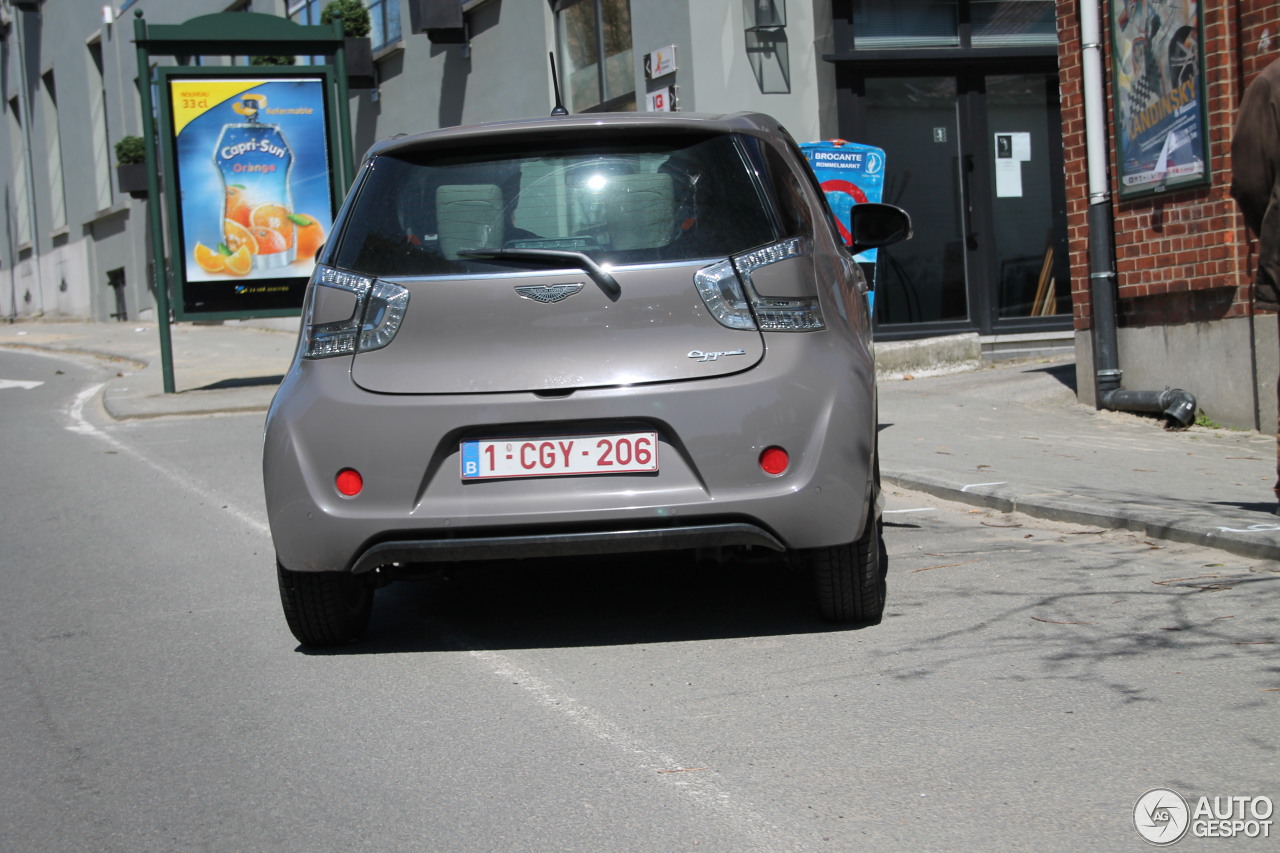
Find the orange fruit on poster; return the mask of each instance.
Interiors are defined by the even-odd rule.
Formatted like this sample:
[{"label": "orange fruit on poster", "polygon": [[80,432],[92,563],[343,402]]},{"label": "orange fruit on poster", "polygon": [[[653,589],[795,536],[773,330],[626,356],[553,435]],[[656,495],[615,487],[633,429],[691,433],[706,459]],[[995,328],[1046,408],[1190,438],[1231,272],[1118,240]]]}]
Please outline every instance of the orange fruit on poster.
[{"label": "orange fruit on poster", "polygon": [[[293,244],[294,234],[294,224],[290,217],[290,211],[282,205],[274,203],[266,203],[254,207],[250,214],[250,226],[264,227],[279,232],[284,239],[286,249]],[[267,253],[264,249],[262,253]]]},{"label": "orange fruit on poster", "polygon": [[226,271],[232,275],[241,276],[248,274],[252,267],[252,256],[248,250],[248,246],[242,246],[230,255],[226,257],[225,264]]},{"label": "orange fruit on poster", "polygon": [[240,247],[247,247],[249,254],[256,254],[260,251],[255,238],[248,228],[233,220],[228,219],[224,221],[224,235],[226,244],[234,254]]},{"label": "orange fruit on poster", "polygon": [[257,246],[257,254],[262,255],[272,254],[286,251],[289,245],[282,233],[272,228],[254,225],[248,230]]},{"label": "orange fruit on poster", "polygon": [[201,243],[197,243],[193,252],[196,261],[200,268],[211,273],[223,272],[225,265],[225,256]]},{"label": "orange fruit on poster", "polygon": [[312,259],[324,240],[324,232],[318,221],[313,217],[296,213],[289,218],[297,225],[297,259]]},{"label": "orange fruit on poster", "polygon": [[236,222],[245,227],[251,224],[250,218],[252,209],[252,205],[245,193],[245,188],[238,185],[231,185],[226,187],[225,207],[225,218]]}]

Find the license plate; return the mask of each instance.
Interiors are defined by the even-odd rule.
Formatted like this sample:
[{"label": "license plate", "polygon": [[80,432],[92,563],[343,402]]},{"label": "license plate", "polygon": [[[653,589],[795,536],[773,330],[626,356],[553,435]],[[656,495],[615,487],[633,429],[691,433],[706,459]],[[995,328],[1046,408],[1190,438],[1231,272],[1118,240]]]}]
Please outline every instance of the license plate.
[{"label": "license plate", "polygon": [[461,479],[466,480],[539,476],[586,475],[619,473],[658,472],[657,432],[636,432],[621,434],[465,441],[461,443]]}]

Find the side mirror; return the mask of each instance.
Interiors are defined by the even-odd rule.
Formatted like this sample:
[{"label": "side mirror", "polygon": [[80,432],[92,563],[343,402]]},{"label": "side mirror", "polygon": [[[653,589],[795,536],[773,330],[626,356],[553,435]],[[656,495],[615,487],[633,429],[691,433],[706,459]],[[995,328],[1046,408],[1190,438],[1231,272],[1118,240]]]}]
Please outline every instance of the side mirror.
[{"label": "side mirror", "polygon": [[889,246],[909,239],[912,235],[912,226],[910,216],[902,209],[894,205],[879,203],[861,203],[853,206],[849,218],[851,241],[851,248],[855,251]]}]

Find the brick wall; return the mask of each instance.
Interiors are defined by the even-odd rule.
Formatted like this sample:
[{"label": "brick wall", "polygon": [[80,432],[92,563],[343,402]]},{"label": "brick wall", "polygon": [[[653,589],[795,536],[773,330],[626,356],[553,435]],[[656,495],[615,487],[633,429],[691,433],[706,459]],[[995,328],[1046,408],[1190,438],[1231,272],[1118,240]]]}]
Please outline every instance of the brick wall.
[{"label": "brick wall", "polygon": [[[1270,0],[1203,0],[1203,48],[1211,185],[1149,196],[1125,202],[1119,201],[1114,144],[1110,145],[1111,205],[1114,217],[1118,307],[1122,326],[1175,325],[1252,314],[1252,245],[1230,194],[1230,140],[1243,84],[1280,54],[1280,3]],[[1087,167],[1080,38],[1077,0],[1058,0],[1059,64],[1061,79],[1069,245],[1075,328],[1091,328],[1086,214],[1088,207]],[[1112,77],[1110,44],[1110,3],[1102,3],[1103,69],[1109,85]],[[1114,105],[1108,84],[1107,115],[1114,140]]]}]

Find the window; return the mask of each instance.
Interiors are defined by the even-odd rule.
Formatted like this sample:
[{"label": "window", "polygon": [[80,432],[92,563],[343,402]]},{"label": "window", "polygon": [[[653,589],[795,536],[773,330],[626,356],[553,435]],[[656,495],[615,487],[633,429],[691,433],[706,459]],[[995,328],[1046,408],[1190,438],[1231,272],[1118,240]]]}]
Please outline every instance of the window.
[{"label": "window", "polygon": [[858,50],[954,47],[1015,47],[1056,45],[1057,39],[1054,0],[853,0],[853,19],[855,46]]},{"label": "window", "polygon": [[43,85],[42,90],[43,97],[42,108],[44,123],[44,141],[47,148],[47,167],[51,199],[51,209],[50,224],[53,229],[61,229],[67,225],[64,177],[60,131],[60,124],[53,73],[49,71],[42,76]]},{"label": "window", "polygon": [[375,52],[396,42],[401,40],[400,13],[400,0],[368,0],[367,4],[369,8],[371,20],[371,29],[370,33],[371,47]]},{"label": "window", "polygon": [[560,0],[556,6],[563,83],[568,109],[572,112],[599,110],[634,111],[636,107],[629,0]]},{"label": "window", "polygon": [[328,0],[290,0],[287,12],[287,18],[301,25],[319,25],[322,11]]},{"label": "window", "polygon": [[952,0],[855,0],[853,17],[855,45],[859,49],[881,49],[927,47],[953,47],[959,45],[959,35],[956,2]]},{"label": "window", "polygon": [[26,157],[27,153],[24,137],[20,101],[15,97],[8,101],[10,151],[13,153],[11,159],[14,169],[12,177],[13,194],[12,209],[14,213],[15,232],[14,237],[19,248],[32,243],[32,233],[30,211],[30,195]]},{"label": "window", "polygon": [[1032,45],[1057,45],[1055,6],[1051,0],[970,0],[972,35],[972,46],[977,47],[1012,47]]},{"label": "window", "polygon": [[103,210],[111,206],[112,195],[111,166],[112,162],[106,104],[106,93],[104,81],[102,44],[99,39],[88,45],[91,60],[88,64],[88,92],[90,111],[90,142],[93,158],[94,197],[97,210]]},{"label": "window", "polygon": [[[365,6],[369,9],[371,29],[369,35],[372,50],[376,52],[401,40],[400,5],[399,0],[365,0]],[[303,25],[320,25],[323,11],[329,0],[289,0],[287,10],[287,18]],[[321,64],[327,61],[325,57],[304,57],[299,57],[299,61],[305,64]]]},{"label": "window", "polygon": [[378,276],[486,274],[528,267],[496,259],[467,258],[466,250],[549,250],[582,252],[598,262],[618,265],[720,258],[777,240],[780,229],[765,201],[770,188],[758,184],[733,136],[631,139],[629,132],[610,139],[543,147],[530,138],[513,147],[468,149],[412,148],[382,155],[363,177],[332,263],[341,268]]}]

